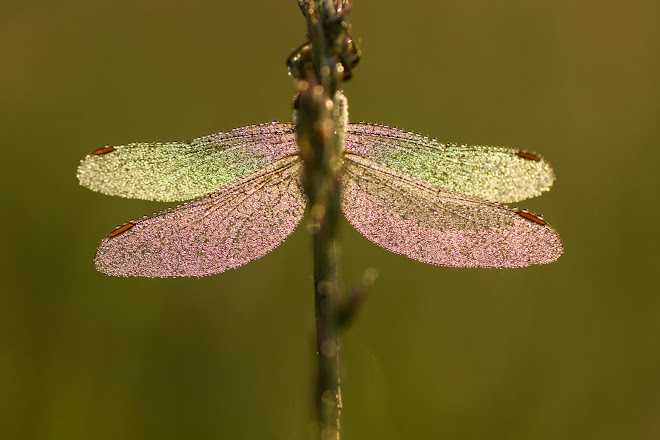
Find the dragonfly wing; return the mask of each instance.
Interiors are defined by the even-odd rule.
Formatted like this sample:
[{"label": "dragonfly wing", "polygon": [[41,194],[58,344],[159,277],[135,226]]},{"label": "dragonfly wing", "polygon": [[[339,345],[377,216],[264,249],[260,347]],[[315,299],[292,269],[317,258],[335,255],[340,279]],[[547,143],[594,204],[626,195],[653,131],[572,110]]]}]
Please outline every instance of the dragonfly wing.
[{"label": "dragonfly wing", "polygon": [[561,255],[563,247],[557,232],[539,218],[525,213],[520,213],[506,206],[438,188],[414,177],[407,176],[399,171],[353,154],[345,154],[343,162],[342,189],[342,209],[349,222],[366,238],[390,251],[401,254],[422,262],[443,266],[508,268],[550,263]]},{"label": "dragonfly wing", "polygon": [[301,160],[298,156],[288,156],[256,172],[243,177],[208,195],[164,211],[151,217],[131,222],[117,229],[104,239],[98,249],[95,259],[96,269],[109,275],[118,276],[173,277],[182,276],[202,276],[214,274],[243,265],[268,253],[281,244],[294,230],[304,214],[306,201],[299,184]]},{"label": "dragonfly wing", "polygon": [[418,134],[408,133],[390,127],[365,123],[349,124],[345,151],[361,155],[388,166],[417,177],[441,188],[482,199],[507,203],[537,196],[549,189],[554,180],[554,174],[548,163],[536,154],[508,148],[481,146],[469,146],[440,143]]},{"label": "dragonfly wing", "polygon": [[184,142],[160,143],[138,143],[102,148],[94,152],[81,161],[77,174],[81,185],[104,194],[159,201],[184,201],[203,196],[238,178],[242,177],[280,158],[297,151],[292,124],[284,123],[270,123],[238,128],[226,133],[219,133]]}]

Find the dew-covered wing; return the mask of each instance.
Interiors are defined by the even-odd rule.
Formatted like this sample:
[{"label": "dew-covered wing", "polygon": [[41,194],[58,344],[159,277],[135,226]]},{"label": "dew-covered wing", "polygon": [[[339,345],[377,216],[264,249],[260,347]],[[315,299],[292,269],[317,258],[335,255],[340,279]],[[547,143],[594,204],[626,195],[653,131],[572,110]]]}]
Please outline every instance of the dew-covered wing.
[{"label": "dew-covered wing", "polygon": [[506,206],[439,188],[394,169],[353,154],[345,154],[343,161],[342,188],[342,209],[349,222],[365,237],[386,249],[425,263],[445,266],[468,267],[512,268],[553,262],[562,254],[563,247],[557,232],[540,218],[525,212],[516,211]]},{"label": "dew-covered wing", "polygon": [[268,253],[279,245],[293,232],[303,215],[306,201],[299,184],[301,160],[298,156],[288,156],[231,183],[211,194],[167,210],[148,218],[130,222],[118,228],[102,241],[95,258],[96,269],[109,275],[118,276],[173,277],[182,276],[202,276],[214,274],[243,265]]},{"label": "dew-covered wing", "polygon": [[533,153],[509,148],[482,146],[470,146],[441,143],[418,134],[404,132],[395,128],[367,123],[357,123],[348,125],[346,148],[348,152],[363,156],[419,178],[444,189],[487,200],[509,203],[537,196],[549,189],[554,180],[554,174],[548,163],[541,157]]},{"label": "dew-covered wing", "polygon": [[81,161],[77,174],[81,185],[105,194],[141,199],[164,201],[181,201],[193,199],[209,193],[274,161],[297,151],[293,130],[290,123],[269,123],[238,128],[226,133],[218,133],[184,142],[146,143],[136,143],[100,148]]}]

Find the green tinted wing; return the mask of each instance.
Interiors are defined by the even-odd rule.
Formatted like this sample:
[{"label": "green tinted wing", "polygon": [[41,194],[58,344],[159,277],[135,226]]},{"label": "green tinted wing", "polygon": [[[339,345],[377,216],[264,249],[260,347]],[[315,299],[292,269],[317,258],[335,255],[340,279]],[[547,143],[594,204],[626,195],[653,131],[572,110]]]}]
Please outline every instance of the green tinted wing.
[{"label": "green tinted wing", "polygon": [[270,123],[237,128],[225,133],[219,133],[183,142],[134,143],[98,149],[81,161],[77,174],[81,185],[105,194],[133,198],[161,201],[183,201],[200,197],[273,162],[297,151],[292,125],[287,123]]},{"label": "green tinted wing", "polygon": [[549,189],[554,180],[554,174],[548,163],[536,154],[510,148],[448,144],[444,144],[420,135],[385,126],[366,123],[358,123],[348,125],[346,145],[347,151],[383,164],[426,181],[445,190],[483,199],[507,203],[534,197]]}]

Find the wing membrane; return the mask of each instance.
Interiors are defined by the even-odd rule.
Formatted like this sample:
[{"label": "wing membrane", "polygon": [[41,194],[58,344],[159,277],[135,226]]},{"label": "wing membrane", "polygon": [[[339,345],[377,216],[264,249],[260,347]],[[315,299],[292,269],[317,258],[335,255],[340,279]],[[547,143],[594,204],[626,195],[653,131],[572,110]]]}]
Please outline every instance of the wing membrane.
[{"label": "wing membrane", "polygon": [[527,219],[508,207],[435,187],[419,179],[405,175],[399,171],[354,154],[345,154],[343,162],[342,191],[342,209],[349,222],[366,238],[390,251],[401,254],[422,262],[443,266],[508,268],[550,263],[561,255],[563,247],[557,232],[547,224],[541,224]]},{"label": "wing membrane", "polygon": [[539,156],[518,150],[498,147],[476,146],[461,146],[440,143],[417,134],[407,133],[390,127],[365,123],[349,124],[345,151],[363,156],[421,179],[449,191],[457,192],[477,198],[507,203],[537,196],[549,189],[554,180],[554,174],[548,163]]},{"label": "wing membrane", "polygon": [[266,254],[278,246],[293,232],[303,215],[306,201],[299,184],[299,177],[302,160],[297,156],[288,156],[232,183],[209,195],[162,212],[151,217],[129,223],[119,228],[104,239],[98,249],[95,261],[98,270],[109,275],[118,276],[173,277],[180,276],[202,276],[214,274],[243,265]]},{"label": "wing membrane", "polygon": [[290,123],[270,123],[239,128],[226,133],[219,133],[184,142],[160,143],[136,143],[100,149],[82,160],[77,173],[81,185],[104,194],[159,201],[183,201],[200,197],[279,159],[297,151],[294,134]]}]

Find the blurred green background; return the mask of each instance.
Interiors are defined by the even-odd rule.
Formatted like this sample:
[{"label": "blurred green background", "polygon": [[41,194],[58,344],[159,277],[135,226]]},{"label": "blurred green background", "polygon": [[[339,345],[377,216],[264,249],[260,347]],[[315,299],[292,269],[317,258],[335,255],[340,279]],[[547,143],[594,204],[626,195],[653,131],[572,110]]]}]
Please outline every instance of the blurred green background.
[{"label": "blurred green background", "polygon": [[[361,43],[363,58],[347,88],[353,119],[386,123],[449,141],[515,146],[540,152],[553,164],[558,178],[551,193],[519,205],[545,215],[565,240],[566,254],[555,264],[518,270],[468,270],[427,266],[387,252],[368,242],[343,222],[342,241],[344,279],[355,281],[368,266],[381,273],[359,318],[343,335],[344,439],[660,439],[660,296],[658,286],[658,189],[660,81],[660,4],[653,0],[631,2],[562,0],[553,2],[463,0],[412,2],[356,0],[352,17],[354,35]],[[79,187],[74,173],[79,160],[93,149],[112,143],[186,139],[252,123],[290,119],[293,88],[283,66],[287,54],[303,41],[305,25],[294,0],[109,2],[28,0],[20,2],[0,1],[0,146],[2,150],[2,236],[0,300],[0,439],[312,439],[313,307],[310,239],[303,226],[272,254],[239,269],[205,279],[114,279],[95,272],[91,260],[100,239],[121,222],[161,209],[161,204],[103,196]]]}]

